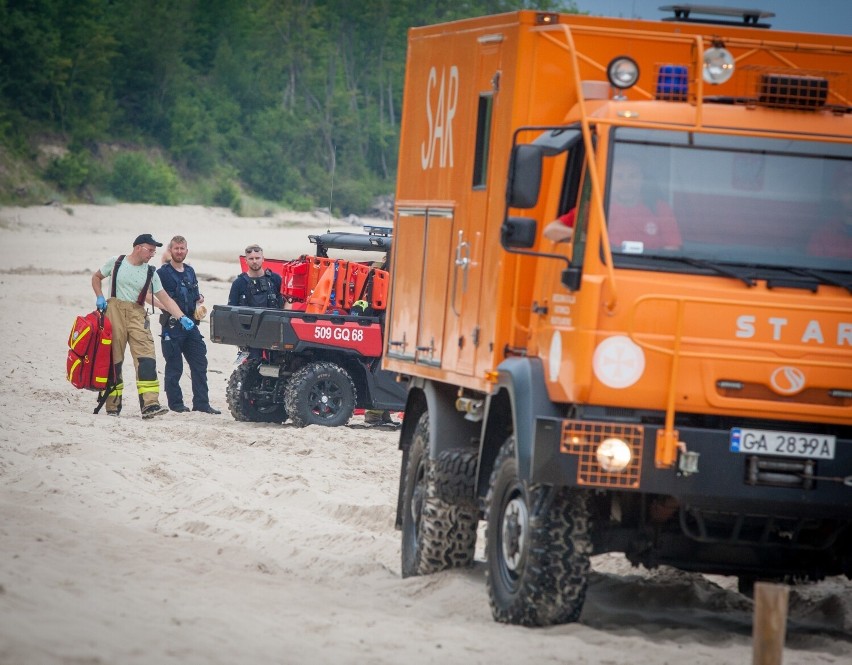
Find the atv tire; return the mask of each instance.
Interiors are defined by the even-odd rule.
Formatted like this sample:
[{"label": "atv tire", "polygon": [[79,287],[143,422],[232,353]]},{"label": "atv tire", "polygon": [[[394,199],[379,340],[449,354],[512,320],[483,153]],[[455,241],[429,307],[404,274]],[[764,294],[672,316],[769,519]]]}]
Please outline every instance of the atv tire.
[{"label": "atv tire", "polygon": [[235,420],[250,422],[269,422],[282,423],[287,420],[288,415],[284,404],[274,402],[272,396],[275,391],[275,382],[281,380],[260,375],[257,361],[252,360],[244,363],[235,368],[229,380],[226,392],[226,397],[229,410]]},{"label": "atv tire", "polygon": [[285,405],[292,422],[297,427],[316,425],[334,427],[346,424],[352,415],[356,401],[356,390],[353,380],[346,370],[331,362],[314,362],[295,372],[289,379],[285,392]]}]

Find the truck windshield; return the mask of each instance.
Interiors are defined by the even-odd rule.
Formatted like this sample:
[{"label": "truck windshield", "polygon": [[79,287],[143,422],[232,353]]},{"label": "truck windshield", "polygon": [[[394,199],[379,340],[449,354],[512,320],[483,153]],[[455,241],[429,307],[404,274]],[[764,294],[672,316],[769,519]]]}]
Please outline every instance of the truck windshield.
[{"label": "truck windshield", "polygon": [[[607,195],[607,220],[615,266],[685,271],[707,264],[747,267],[759,278],[761,272],[794,269],[852,273],[852,149],[849,145],[694,133],[619,128],[615,133]],[[663,260],[678,257],[690,260]]]}]

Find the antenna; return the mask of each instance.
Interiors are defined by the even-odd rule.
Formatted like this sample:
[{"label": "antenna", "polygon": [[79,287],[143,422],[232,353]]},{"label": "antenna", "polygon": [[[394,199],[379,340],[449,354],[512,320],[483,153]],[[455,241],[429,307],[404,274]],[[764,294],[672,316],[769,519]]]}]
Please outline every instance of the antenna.
[{"label": "antenna", "polygon": [[328,232],[330,232],[331,221],[332,211],[332,207],[334,183],[334,177],[336,165],[336,147],[332,142],[332,154],[331,177],[330,193],[328,211]]}]

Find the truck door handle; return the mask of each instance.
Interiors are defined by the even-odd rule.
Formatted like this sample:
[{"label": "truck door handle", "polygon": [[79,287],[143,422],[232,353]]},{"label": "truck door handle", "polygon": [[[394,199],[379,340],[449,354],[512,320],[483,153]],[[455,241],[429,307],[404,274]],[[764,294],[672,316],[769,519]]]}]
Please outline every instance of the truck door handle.
[{"label": "truck door handle", "polygon": [[460,268],[463,272],[462,277],[462,293],[466,292],[467,286],[468,269],[471,263],[470,254],[470,243],[463,240],[463,231],[459,230],[459,241],[456,250],[454,262],[455,266],[453,279],[452,296],[452,310],[456,316],[460,316],[460,312],[456,308],[456,294],[458,282],[458,273]]}]

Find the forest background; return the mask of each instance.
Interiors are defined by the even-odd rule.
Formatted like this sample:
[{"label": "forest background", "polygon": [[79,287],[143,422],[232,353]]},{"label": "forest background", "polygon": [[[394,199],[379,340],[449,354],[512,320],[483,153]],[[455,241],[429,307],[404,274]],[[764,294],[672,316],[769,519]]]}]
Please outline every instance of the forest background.
[{"label": "forest background", "polygon": [[574,1],[537,0],[49,0],[0,0],[0,205],[23,205],[53,201],[189,203],[226,206],[238,213],[256,215],[271,204],[300,211],[330,206],[337,215],[388,212],[395,180],[407,37],[409,27],[525,8],[577,12]]}]

